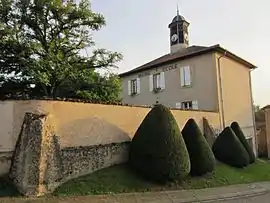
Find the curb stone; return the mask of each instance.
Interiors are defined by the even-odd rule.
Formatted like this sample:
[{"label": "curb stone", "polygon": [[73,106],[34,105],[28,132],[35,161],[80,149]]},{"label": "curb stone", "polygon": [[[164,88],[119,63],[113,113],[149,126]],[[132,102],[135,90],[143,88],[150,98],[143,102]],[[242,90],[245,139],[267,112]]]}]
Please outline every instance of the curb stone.
[{"label": "curb stone", "polygon": [[243,192],[239,192],[231,193],[227,194],[213,195],[202,197],[196,197],[196,194],[195,196],[191,198],[180,199],[173,199],[172,203],[173,202],[181,203],[202,202],[210,202],[224,200],[228,200],[242,198],[256,196],[262,195],[268,193],[266,192],[270,192],[266,189],[262,188],[263,189],[256,189],[248,191]]},{"label": "curb stone", "polygon": [[59,197],[55,196],[47,198],[46,197],[40,198],[0,198],[0,202],[11,202],[15,203],[20,202],[43,203],[47,202],[58,203],[76,203],[74,202],[86,203],[90,202],[95,203],[101,202],[106,203],[186,203],[199,202],[203,203],[216,202],[237,199],[242,198],[244,199],[250,197],[258,196],[266,194],[270,192],[270,182],[262,182],[260,183],[234,185],[215,188],[196,189],[190,190],[182,190],[151,192],[146,192],[142,193],[136,192],[132,193],[112,194],[95,195],[83,196],[73,196]]}]

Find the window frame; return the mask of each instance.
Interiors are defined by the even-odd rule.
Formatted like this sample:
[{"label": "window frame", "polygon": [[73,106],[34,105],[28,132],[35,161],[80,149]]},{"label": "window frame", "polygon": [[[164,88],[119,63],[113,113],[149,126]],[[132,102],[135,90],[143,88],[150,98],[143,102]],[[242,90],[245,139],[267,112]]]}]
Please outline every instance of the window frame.
[{"label": "window frame", "polygon": [[[188,64],[187,66],[184,66],[180,67],[180,73],[181,87],[191,87],[192,83],[191,68]],[[189,77],[187,77],[187,74],[189,74]],[[186,82],[189,80],[189,83]],[[188,73],[187,71],[188,68]]]},{"label": "window frame", "polygon": [[157,90],[161,89],[161,74],[159,73],[155,73],[157,74],[153,74],[153,90]]},{"label": "window frame", "polygon": [[130,84],[131,88],[130,86],[131,90],[130,88],[131,95],[136,95],[138,92],[138,88],[137,79],[132,79],[131,81],[130,79],[131,86]]},{"label": "window frame", "polygon": [[[192,101],[185,101],[181,102],[181,105],[182,109],[186,109],[184,110],[189,109],[193,109],[192,106]],[[187,107],[188,108],[185,107],[186,105]]]}]

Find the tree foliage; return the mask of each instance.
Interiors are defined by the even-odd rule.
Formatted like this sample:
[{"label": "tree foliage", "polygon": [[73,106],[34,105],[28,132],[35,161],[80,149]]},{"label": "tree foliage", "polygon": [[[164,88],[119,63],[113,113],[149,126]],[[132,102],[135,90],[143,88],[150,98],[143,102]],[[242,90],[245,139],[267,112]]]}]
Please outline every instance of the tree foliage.
[{"label": "tree foliage", "polygon": [[[63,1],[61,0],[1,0],[0,6],[0,74],[4,75],[11,74],[24,78],[42,88],[42,92],[45,96],[56,97],[59,92],[59,88],[74,81],[78,81],[84,83],[89,82],[89,76],[97,77],[99,74],[93,73],[95,69],[116,67],[117,62],[121,60],[122,56],[121,54],[100,48],[95,48],[95,44],[92,37],[93,33],[100,30],[105,24],[105,19],[101,14],[95,13],[91,10],[89,0],[82,0],[78,3],[74,0]],[[89,57],[82,54],[86,50],[92,50],[92,54]],[[97,84],[94,85],[102,85],[105,77],[101,76]],[[110,77],[107,82],[114,78],[114,83],[118,81],[117,77]],[[87,90],[89,94],[94,94],[91,88]],[[92,82],[97,82],[95,78]],[[79,91],[78,95],[82,95]]]},{"label": "tree foliage", "polygon": [[245,136],[238,123],[238,121],[237,123],[236,121],[231,123],[231,127],[234,132],[243,145],[247,152],[248,152],[250,161],[251,164],[255,162],[255,155],[252,148],[248,143]]},{"label": "tree foliage", "polygon": [[220,161],[224,163],[235,167],[242,168],[248,165],[250,161],[249,159],[249,155],[240,141],[231,128],[232,127],[226,127],[220,134],[215,141],[212,147],[212,150],[216,158]]},{"label": "tree foliage", "polygon": [[164,106],[159,104],[154,107],[147,115],[136,132],[132,140],[130,152],[130,164],[138,173],[147,178],[156,181],[163,182],[180,179],[187,175],[190,171],[190,162],[188,152],[179,128],[175,119],[169,109]]},{"label": "tree foliage", "polygon": [[215,165],[215,158],[213,153],[205,138],[202,134],[197,124],[194,119],[189,119],[185,125],[182,131],[182,133],[188,152],[190,157],[191,167],[191,175],[198,176],[200,176],[206,173],[214,171]]}]

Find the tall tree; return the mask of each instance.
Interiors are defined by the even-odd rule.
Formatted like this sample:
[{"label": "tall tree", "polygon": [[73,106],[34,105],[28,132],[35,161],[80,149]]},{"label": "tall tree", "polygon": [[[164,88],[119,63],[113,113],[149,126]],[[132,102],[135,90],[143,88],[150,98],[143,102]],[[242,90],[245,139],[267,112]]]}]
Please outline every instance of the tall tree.
[{"label": "tall tree", "polygon": [[118,76],[112,73],[108,73],[105,75],[101,75],[96,72],[94,72],[86,78],[75,81],[68,80],[59,87],[59,92],[58,90],[57,96],[62,97],[69,97],[73,98],[86,99],[90,100],[94,102],[106,102],[110,103],[120,102],[119,93],[121,90],[121,84],[120,80]]},{"label": "tall tree", "polygon": [[13,73],[17,74],[21,72],[22,68],[26,65],[26,59],[30,57],[30,48],[28,44],[20,37],[20,33],[21,23],[15,16],[15,7],[14,9],[15,3],[11,0],[2,0],[0,3],[0,73],[2,77],[4,73],[5,74],[9,74]]},{"label": "tall tree", "polygon": [[[86,77],[93,74],[94,69],[116,67],[116,63],[121,60],[122,55],[116,52],[109,51],[105,49],[98,49],[94,47],[95,44],[92,37],[93,32],[100,30],[101,27],[105,25],[105,19],[101,14],[95,13],[91,10],[89,0],[82,0],[78,3],[74,0],[1,0],[0,7],[2,13],[0,19],[0,35],[6,35],[5,39],[0,41],[0,48],[3,48],[0,54],[0,73],[5,74],[12,74],[19,75],[26,78],[41,87],[45,96],[56,97],[61,86],[68,81],[72,81]],[[87,48],[91,48],[92,52],[91,56],[84,56],[80,53]]]}]

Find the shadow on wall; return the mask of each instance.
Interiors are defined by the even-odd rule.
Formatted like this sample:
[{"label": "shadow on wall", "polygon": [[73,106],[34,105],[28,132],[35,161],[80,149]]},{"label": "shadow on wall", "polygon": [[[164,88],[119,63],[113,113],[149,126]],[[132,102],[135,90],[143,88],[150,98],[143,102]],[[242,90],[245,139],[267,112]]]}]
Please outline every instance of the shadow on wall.
[{"label": "shadow on wall", "polygon": [[103,145],[113,143],[118,143],[119,141],[123,142],[126,141],[130,141],[130,138],[128,134],[118,127],[102,119],[97,118],[93,117],[89,117],[91,118],[78,119],[66,125],[60,127],[57,131],[57,135],[59,135],[59,140],[61,148],[68,147],[82,146]]},{"label": "shadow on wall", "polygon": [[[117,128],[97,119],[88,119],[76,122],[79,125],[72,128],[69,125],[62,129],[64,133],[73,128],[73,132],[91,132],[91,137],[94,137],[94,133],[105,129],[108,134],[111,129],[110,137],[105,137],[113,141],[118,141],[117,143],[101,144],[89,146],[77,146],[60,148],[54,124],[53,119],[50,115],[38,115],[31,113],[26,113],[24,119],[19,137],[18,138],[12,160],[9,176],[13,183],[22,194],[28,196],[39,196],[53,191],[56,187],[70,179],[108,167],[116,164],[125,163],[128,159],[128,154],[130,138]],[[69,144],[73,140],[75,144],[86,142],[85,134],[82,134],[82,141],[75,141],[81,139],[80,135],[73,134],[76,139],[70,139]],[[92,124],[89,124],[90,127],[84,127],[90,120],[94,121],[93,125],[97,125],[93,131],[90,131]]]}]

